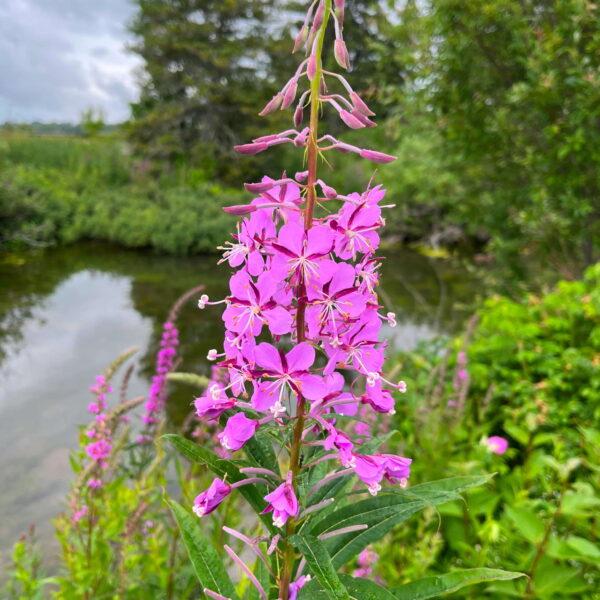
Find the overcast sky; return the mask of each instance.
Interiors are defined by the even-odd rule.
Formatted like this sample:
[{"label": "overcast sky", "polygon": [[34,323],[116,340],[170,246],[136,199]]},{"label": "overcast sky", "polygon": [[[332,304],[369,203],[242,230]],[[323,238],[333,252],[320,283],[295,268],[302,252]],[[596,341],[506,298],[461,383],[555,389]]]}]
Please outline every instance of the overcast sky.
[{"label": "overcast sky", "polygon": [[0,121],[61,121],[78,122],[82,111],[90,107],[103,108],[108,122],[119,122],[129,115],[128,103],[136,97],[134,71],[140,59],[125,50],[129,37],[126,27],[135,12],[131,0],[0,0]]}]

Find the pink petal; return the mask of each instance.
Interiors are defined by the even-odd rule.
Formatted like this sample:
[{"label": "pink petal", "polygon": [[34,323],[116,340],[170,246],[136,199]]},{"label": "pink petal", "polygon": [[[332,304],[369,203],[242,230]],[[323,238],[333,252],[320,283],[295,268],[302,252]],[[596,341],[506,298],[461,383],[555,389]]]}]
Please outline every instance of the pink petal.
[{"label": "pink petal", "polygon": [[279,232],[278,239],[278,243],[289,250],[297,256],[302,255],[305,233],[303,226],[292,223],[282,226]]},{"label": "pink petal", "polygon": [[314,375],[307,374],[305,375],[301,375],[295,378],[300,387],[303,397],[313,401],[320,400],[327,394],[327,389],[322,377]]},{"label": "pink petal", "polygon": [[250,282],[251,280],[249,276],[244,270],[240,270],[230,278],[230,289],[233,296],[239,299],[248,300],[250,296],[253,300],[253,294],[249,296],[250,290]]},{"label": "pink petal", "polygon": [[267,310],[262,313],[267,320],[269,329],[273,335],[282,335],[288,333],[292,330],[293,318],[291,314],[281,306],[277,306],[275,308]]},{"label": "pink petal", "polygon": [[255,358],[256,364],[274,373],[282,373],[283,369],[280,355],[277,349],[271,344],[263,342],[256,347],[255,354]]},{"label": "pink petal", "polygon": [[326,254],[332,250],[335,235],[329,226],[317,226],[310,229],[308,233],[308,238],[306,254],[307,256],[316,255],[322,255]]},{"label": "pink petal", "polygon": [[304,342],[295,346],[291,351],[286,354],[286,359],[288,367],[288,372],[292,373],[300,371],[306,371],[311,367],[314,362],[315,356],[315,349],[309,344]]}]

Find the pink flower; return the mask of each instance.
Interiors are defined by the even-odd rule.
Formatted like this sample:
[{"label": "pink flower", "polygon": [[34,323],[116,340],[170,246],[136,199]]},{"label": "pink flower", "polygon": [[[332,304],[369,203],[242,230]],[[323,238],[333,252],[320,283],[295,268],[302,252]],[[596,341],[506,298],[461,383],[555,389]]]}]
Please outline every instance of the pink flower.
[{"label": "pink flower", "polygon": [[290,470],[287,474],[286,481],[264,498],[270,504],[262,511],[263,513],[273,512],[273,522],[275,526],[281,528],[286,522],[290,516],[297,516],[299,507],[292,483],[292,474]]},{"label": "pink flower", "polygon": [[273,380],[262,380],[256,385],[254,394],[252,398],[252,404],[255,409],[261,411],[270,410],[275,413],[284,412],[283,405],[286,389],[309,400],[317,400],[323,397],[325,390],[322,378],[308,373],[315,360],[315,349],[309,344],[304,342],[295,346],[287,355],[269,343],[262,343],[257,346],[255,356],[257,366],[262,367],[263,371],[256,371],[256,376],[274,378]]},{"label": "pink flower", "polygon": [[505,438],[498,436],[493,436],[488,438],[485,442],[489,450],[494,453],[500,455],[505,453],[508,448],[508,442]]},{"label": "pink flower", "polygon": [[80,510],[76,511],[73,516],[72,520],[73,524],[77,524],[88,512],[88,510],[89,510],[87,505],[83,505]]},{"label": "pink flower", "polygon": [[205,420],[210,421],[218,419],[223,412],[229,410],[235,406],[235,399],[229,398],[225,392],[224,387],[221,383],[215,382],[209,386],[203,395],[194,400],[194,406],[196,410],[196,415]]},{"label": "pink flower", "polygon": [[223,432],[219,433],[218,437],[221,443],[227,450],[236,451],[240,450],[244,445],[255,433],[260,424],[256,421],[248,418],[240,412],[229,418]]},{"label": "pink flower", "polygon": [[289,591],[289,597],[288,595],[289,600],[296,600],[299,592],[302,587],[311,580],[311,575],[302,575],[295,581],[290,584]]},{"label": "pink flower", "polygon": [[199,518],[214,511],[227,496],[231,493],[232,487],[217,477],[212,483],[208,489],[197,496],[194,501],[193,511]]},{"label": "pink flower", "polygon": [[245,271],[241,270],[230,279],[230,287],[232,294],[228,299],[228,306],[222,316],[228,330],[241,334],[250,333],[254,336],[258,336],[262,330],[264,324],[267,324],[273,335],[280,335],[290,332],[292,327],[292,316],[272,298],[278,289],[278,282],[270,273],[266,272],[259,276],[255,284]]},{"label": "pink flower", "polygon": [[110,456],[112,445],[107,439],[101,439],[96,442],[91,443],[86,446],[86,451],[89,457],[97,461],[101,461],[108,458]]}]

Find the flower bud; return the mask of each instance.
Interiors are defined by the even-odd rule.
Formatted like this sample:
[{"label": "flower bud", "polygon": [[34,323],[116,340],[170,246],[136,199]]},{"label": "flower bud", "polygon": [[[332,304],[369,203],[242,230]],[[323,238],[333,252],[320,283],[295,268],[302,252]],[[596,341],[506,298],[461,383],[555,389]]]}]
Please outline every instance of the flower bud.
[{"label": "flower bud", "polygon": [[208,489],[197,496],[194,501],[193,511],[199,518],[214,511],[225,498],[230,494],[232,489],[230,485],[229,485],[219,478],[216,478]]},{"label": "flower bud", "polygon": [[257,206],[248,204],[249,205],[235,205],[231,206],[223,207],[223,211],[229,214],[238,215],[243,215],[251,213],[257,210]]},{"label": "flower bud", "polygon": [[301,172],[297,172],[295,175],[295,177],[296,181],[301,182],[307,181],[306,180],[308,176],[308,171],[303,171]]},{"label": "flower bud", "polygon": [[285,109],[289,108],[294,101],[296,96],[298,85],[296,80],[292,80],[287,89],[283,97],[281,108]]},{"label": "flower bud", "polygon": [[360,111],[363,115],[368,116],[373,116],[375,115],[357,93],[353,91],[350,94],[350,99],[352,103],[358,111]]},{"label": "flower bud", "polygon": [[365,126],[368,127],[375,127],[377,124],[364,115],[359,111],[355,108],[353,108],[351,112],[351,114]]},{"label": "flower bud", "polygon": [[244,186],[247,191],[251,193],[255,193],[259,194],[270,190],[275,186],[273,182],[260,182],[256,183],[244,183]]},{"label": "flower bud", "polygon": [[308,27],[304,24],[301,28],[295,40],[294,46],[292,52],[292,53],[296,53],[306,42],[308,38]]},{"label": "flower bud", "polygon": [[328,89],[324,77],[321,77],[319,84],[319,94],[322,96],[328,95]]},{"label": "flower bud", "polygon": [[365,127],[365,125],[348,111],[342,108],[339,112],[340,117],[349,128],[354,129],[359,129]]},{"label": "flower bud", "polygon": [[301,126],[303,119],[303,106],[300,104],[298,104],[294,112],[293,119],[294,125],[297,129]]},{"label": "flower bud", "polygon": [[283,95],[279,92],[271,99],[259,114],[259,116],[266,116],[275,112],[280,109],[283,99],[284,99]]},{"label": "flower bud", "polygon": [[336,190],[332,187],[327,185],[321,181],[320,182],[321,188],[323,192],[328,199],[333,199],[337,198],[338,195]]},{"label": "flower bud", "polygon": [[251,155],[259,153],[267,149],[269,144],[262,142],[257,143],[253,143],[234,146],[234,149],[238,152],[242,154],[246,154]]},{"label": "flower bud", "polygon": [[312,31],[317,31],[321,26],[323,22],[324,13],[325,9],[325,4],[323,0],[321,0],[318,7],[314,17],[312,27]]},{"label": "flower bud", "polygon": [[360,157],[370,160],[379,164],[385,164],[393,161],[397,159],[397,157],[389,155],[379,152],[371,150],[364,149],[360,151]]},{"label": "flower bud", "polygon": [[348,52],[345,43],[342,39],[336,39],[334,43],[334,55],[337,62],[341,67],[347,70],[350,70],[350,61]]},{"label": "flower bud", "polygon": [[307,68],[307,75],[309,80],[312,81],[316,75],[317,65],[316,56],[315,54],[311,54],[308,61]]}]

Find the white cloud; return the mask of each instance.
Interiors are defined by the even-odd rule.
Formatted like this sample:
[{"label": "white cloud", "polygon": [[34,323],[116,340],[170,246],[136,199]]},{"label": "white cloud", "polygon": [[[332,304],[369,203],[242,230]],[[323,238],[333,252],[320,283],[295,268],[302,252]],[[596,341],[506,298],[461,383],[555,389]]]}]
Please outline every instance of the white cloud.
[{"label": "white cloud", "polygon": [[130,39],[126,26],[133,16],[135,8],[130,0],[1,0],[0,5],[0,121],[78,121],[82,111],[90,107],[103,108],[109,122],[121,121],[129,115],[128,103],[137,97],[133,70],[140,64],[139,58],[126,51],[125,46]]}]

